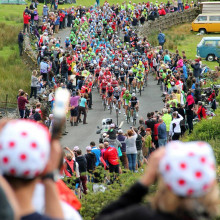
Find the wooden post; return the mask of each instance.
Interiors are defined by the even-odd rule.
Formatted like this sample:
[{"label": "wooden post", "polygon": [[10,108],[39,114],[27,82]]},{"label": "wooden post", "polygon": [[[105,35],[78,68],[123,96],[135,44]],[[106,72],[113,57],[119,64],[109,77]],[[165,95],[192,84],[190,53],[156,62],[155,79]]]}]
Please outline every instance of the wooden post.
[{"label": "wooden post", "polygon": [[7,104],[8,100],[8,94],[6,94],[5,107],[5,111],[6,117],[8,117],[7,106],[8,102]]}]

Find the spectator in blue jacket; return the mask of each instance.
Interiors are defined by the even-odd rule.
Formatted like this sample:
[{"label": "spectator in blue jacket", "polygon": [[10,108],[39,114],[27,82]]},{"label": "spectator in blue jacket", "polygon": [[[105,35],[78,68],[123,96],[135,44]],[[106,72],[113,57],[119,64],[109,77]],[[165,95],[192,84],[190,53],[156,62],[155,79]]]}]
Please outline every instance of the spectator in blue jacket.
[{"label": "spectator in blue jacket", "polygon": [[164,146],[165,146],[167,142],[167,138],[166,125],[163,121],[164,120],[160,119],[158,121],[160,125],[158,127],[158,141],[159,147]]},{"label": "spectator in blue jacket", "polygon": [[160,47],[161,45],[163,50],[163,46],[166,41],[165,36],[166,35],[162,33],[162,31],[160,31],[160,33],[158,35],[158,40]]},{"label": "spectator in blue jacket", "polygon": [[96,158],[96,161],[95,166],[98,166],[100,163],[100,159],[101,153],[100,149],[99,149],[95,146],[95,142],[91,141],[93,142],[90,142],[90,145],[92,149],[91,148],[91,152],[95,154]]}]

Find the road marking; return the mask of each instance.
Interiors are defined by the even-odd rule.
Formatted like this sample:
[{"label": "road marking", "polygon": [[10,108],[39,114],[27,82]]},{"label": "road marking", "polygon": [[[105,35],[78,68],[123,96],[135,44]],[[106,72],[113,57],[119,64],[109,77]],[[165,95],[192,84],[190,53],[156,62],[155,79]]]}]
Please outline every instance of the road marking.
[{"label": "road marking", "polygon": [[122,121],[119,126],[119,128],[123,128],[122,127],[124,123],[124,121]]}]

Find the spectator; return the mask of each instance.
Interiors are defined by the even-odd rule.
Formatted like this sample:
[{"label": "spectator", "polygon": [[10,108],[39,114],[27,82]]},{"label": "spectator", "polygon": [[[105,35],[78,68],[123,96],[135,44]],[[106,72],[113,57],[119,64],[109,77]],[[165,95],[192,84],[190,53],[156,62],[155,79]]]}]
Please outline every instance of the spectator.
[{"label": "spectator", "polygon": [[95,166],[99,166],[100,162],[101,153],[100,149],[99,149],[95,146],[95,142],[93,140],[91,143],[90,141],[91,151],[91,152],[95,154],[96,158]]},{"label": "spectator", "polygon": [[30,98],[32,98],[33,94],[35,99],[37,98],[37,88],[39,80],[38,79],[36,76],[37,76],[37,71],[35,70],[33,70],[31,80],[31,91]]},{"label": "spectator", "polygon": [[125,141],[126,137],[123,135],[123,131],[120,129],[118,132],[117,140],[121,143],[122,146],[121,149],[122,154],[121,159],[123,165],[125,169],[128,169],[128,159],[126,153],[126,145]]},{"label": "spectator", "polygon": [[[166,148],[162,148],[153,154],[149,161],[148,166],[142,178],[118,199],[103,209],[95,220],[109,220],[118,219],[116,220],[133,219],[143,220],[148,219],[159,219],[163,220],[168,219],[195,219],[208,218],[204,216],[213,216],[214,219],[218,214],[218,197],[219,189],[216,180],[216,171],[209,165],[213,164],[215,168],[215,161],[214,154],[210,145],[202,142],[192,142],[188,143],[176,142],[171,142]],[[158,179],[159,183],[157,193],[152,199],[151,205],[147,206],[139,203],[141,202],[149,192],[149,187]],[[203,160],[208,162],[201,166],[201,158],[205,158]],[[199,167],[199,171],[195,171],[195,167]],[[193,154],[193,159],[188,156]],[[204,178],[198,178],[201,174]],[[193,213],[197,213],[195,218]],[[203,212],[200,211],[202,206]],[[187,171],[185,171],[185,167],[187,167]],[[203,189],[205,185],[206,190]],[[197,204],[193,206],[194,202]]]},{"label": "spectator", "polygon": [[181,130],[180,123],[182,119],[183,121],[183,117],[179,114],[177,113],[179,112],[175,112],[173,114],[172,113],[173,119],[170,124],[170,130],[169,135],[171,136],[172,140],[179,140],[179,138],[181,134]]},{"label": "spectator", "polygon": [[136,140],[138,136],[136,132],[135,132],[133,128],[127,131],[127,136],[125,140],[126,146],[126,152],[128,160],[129,166],[129,170],[130,170],[134,172],[135,172],[137,159],[137,155]]},{"label": "spectator", "polygon": [[23,33],[24,32],[20,31],[18,37],[19,52],[20,56],[24,55],[23,54],[23,42],[24,40]]},{"label": "spectator", "polygon": [[162,46],[162,50],[165,42],[166,42],[165,35],[165,33],[164,35],[160,29],[160,33],[158,35],[158,41],[160,46]]},{"label": "spectator", "polygon": [[206,119],[206,111],[201,101],[199,101],[198,104],[198,112],[197,113],[199,120],[204,119],[202,118]]},{"label": "spectator", "polygon": [[159,122],[158,131],[158,143],[159,147],[164,146],[166,145],[167,141],[167,136],[166,125],[162,119],[159,119],[158,122]]},{"label": "spectator", "polygon": [[137,136],[136,140],[137,156],[137,162],[138,168],[142,166],[143,164],[143,156],[142,147],[142,143],[143,137],[138,133],[138,129],[136,128],[134,128],[135,133],[136,131]]},{"label": "spectator", "polygon": [[20,115],[20,118],[24,118],[25,116],[25,104],[30,102],[27,100],[27,94],[23,91],[21,91],[17,101],[18,103],[18,107]]},{"label": "spectator", "polygon": [[85,154],[85,156],[87,163],[87,170],[90,176],[91,175],[92,175],[94,170],[95,170],[96,157],[94,153],[90,151],[92,150],[91,146],[87,146],[86,149],[87,154]]},{"label": "spectator", "polygon": [[108,142],[105,139],[104,141],[104,146],[106,150],[105,149],[104,156],[104,160],[107,161],[109,168],[109,172],[111,173],[115,173],[119,174],[119,162],[118,153],[116,149],[117,148],[111,147],[110,147]]},{"label": "spectator", "polygon": [[23,21],[24,25],[23,32],[25,34],[26,29],[28,34],[29,34],[29,21],[31,18],[31,16],[27,13],[29,12],[24,12],[23,15]]},{"label": "spectator", "polygon": [[79,167],[80,176],[80,180],[82,183],[83,189],[83,193],[86,194],[87,194],[87,178],[86,174],[87,170],[87,162],[85,156],[82,155],[82,152],[79,148],[76,152],[76,162],[78,163]]},{"label": "spectator", "polygon": [[[1,163],[0,172],[3,174],[15,193],[16,199],[20,209],[21,219],[31,220],[36,219],[48,220],[51,219],[63,219],[63,213],[57,191],[55,182],[51,179],[51,175],[47,175],[49,171],[52,172],[56,169],[59,163],[61,154],[61,148],[58,141],[54,140],[50,141],[50,136],[48,130],[43,128],[41,125],[25,120],[13,120],[6,123],[6,125],[1,124],[2,129],[0,135],[1,146],[0,151],[0,160],[6,162]],[[34,195],[34,189],[40,180],[44,186],[45,192],[45,215],[42,215],[36,212],[32,204],[32,199]],[[56,152],[56,157],[53,157],[54,153],[54,149],[58,149]],[[53,160],[53,166],[49,162],[49,158]],[[8,147],[8,143],[11,145],[10,150]],[[38,135],[36,139],[36,134]]]}]

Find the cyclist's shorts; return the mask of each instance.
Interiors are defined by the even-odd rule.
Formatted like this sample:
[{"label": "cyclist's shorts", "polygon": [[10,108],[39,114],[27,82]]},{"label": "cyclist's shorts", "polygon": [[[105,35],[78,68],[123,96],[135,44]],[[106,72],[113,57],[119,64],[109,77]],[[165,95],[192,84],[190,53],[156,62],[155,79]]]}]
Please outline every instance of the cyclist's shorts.
[{"label": "cyclist's shorts", "polygon": [[132,83],[134,79],[135,78],[129,78],[129,84],[133,84]]},{"label": "cyclist's shorts", "polygon": [[105,94],[106,90],[106,88],[102,88],[102,94]]},{"label": "cyclist's shorts", "polygon": [[143,82],[143,78],[137,78],[137,82]]},{"label": "cyclist's shorts", "polygon": [[112,92],[108,92],[107,96],[110,97],[114,94]]},{"label": "cyclist's shorts", "polygon": [[119,100],[120,98],[120,96],[114,96],[114,99]]}]

